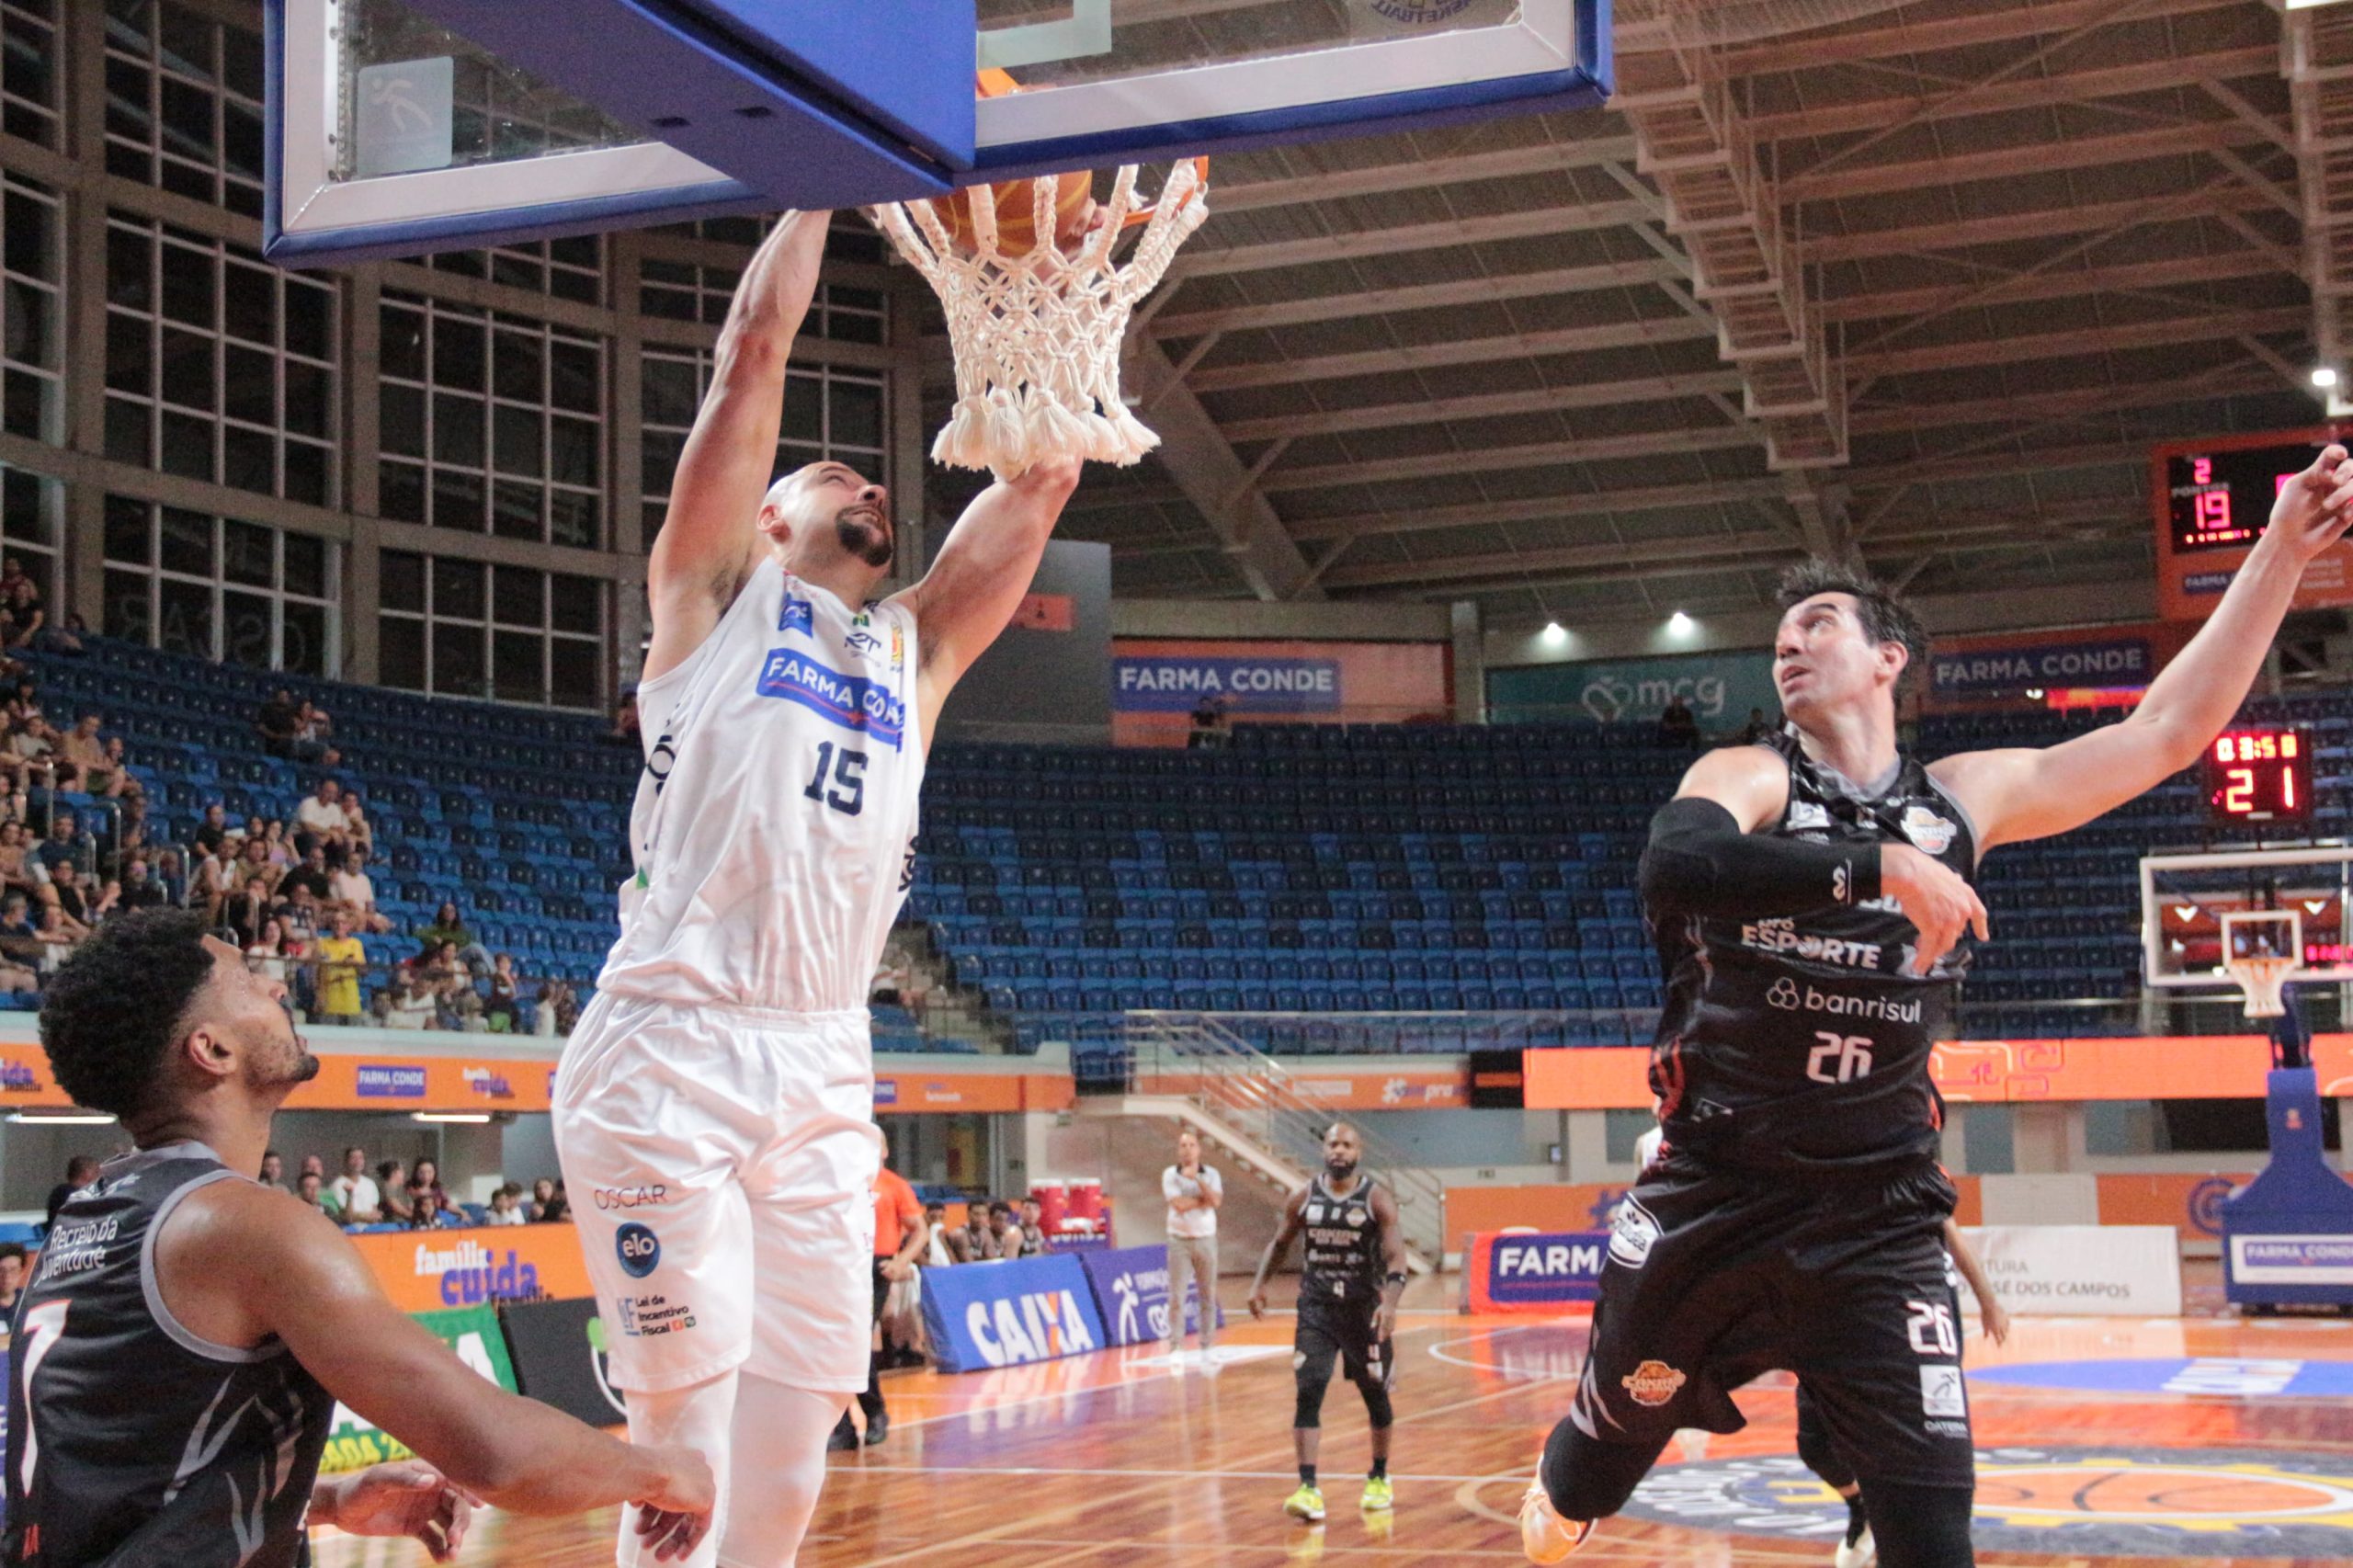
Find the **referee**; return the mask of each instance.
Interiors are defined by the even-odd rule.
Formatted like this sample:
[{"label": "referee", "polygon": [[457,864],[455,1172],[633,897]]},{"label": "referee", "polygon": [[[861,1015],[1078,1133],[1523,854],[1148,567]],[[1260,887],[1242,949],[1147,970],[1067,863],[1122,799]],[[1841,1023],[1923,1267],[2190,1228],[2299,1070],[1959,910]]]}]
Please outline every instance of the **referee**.
[{"label": "referee", "polygon": [[[911,1186],[885,1163],[878,1171],[874,1187],[875,1222],[873,1245],[872,1307],[874,1328],[868,1385],[856,1398],[865,1418],[864,1444],[880,1445],[888,1434],[889,1419],[880,1383],[881,1362],[881,1324],[892,1286],[913,1276],[916,1260],[923,1253],[930,1237],[923,1208]],[[861,1441],[847,1408],[826,1445],[829,1451],[855,1450]]]}]

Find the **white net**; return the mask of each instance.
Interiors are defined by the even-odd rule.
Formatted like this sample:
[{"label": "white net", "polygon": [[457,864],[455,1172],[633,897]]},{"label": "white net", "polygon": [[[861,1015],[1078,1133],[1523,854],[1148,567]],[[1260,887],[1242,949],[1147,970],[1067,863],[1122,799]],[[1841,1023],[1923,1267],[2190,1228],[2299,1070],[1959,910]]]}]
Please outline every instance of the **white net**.
[{"label": "white net", "polygon": [[1638,0],[1620,11],[1622,17],[1657,17],[1665,20],[1681,41],[1700,44],[1736,44],[1850,22],[1898,8],[1908,0]]},{"label": "white net", "polygon": [[2229,960],[2225,967],[2242,990],[2245,999],[2245,1016],[2253,1018],[2279,1017],[2284,1014],[2283,987],[2298,970],[2297,961],[2290,958],[2264,957]]},{"label": "white net", "polygon": [[[967,191],[975,246],[960,249],[929,200],[881,206],[870,216],[904,256],[924,275],[942,301],[956,360],[957,403],[932,448],[935,461],[1012,477],[1050,458],[1074,457],[1127,467],[1158,445],[1158,437],[1129,411],[1119,387],[1119,353],[1132,311],[1163,278],[1177,249],[1208,218],[1201,168],[1189,160],[1177,164],[1125,261],[1114,259],[1126,228],[1139,215],[1135,165],[1120,168],[1103,220],[1069,253],[1051,242],[1031,244],[1024,255],[1007,256],[1000,249],[993,193],[985,184]],[[1053,234],[1056,179],[1046,176],[1033,182],[1037,235]]]}]

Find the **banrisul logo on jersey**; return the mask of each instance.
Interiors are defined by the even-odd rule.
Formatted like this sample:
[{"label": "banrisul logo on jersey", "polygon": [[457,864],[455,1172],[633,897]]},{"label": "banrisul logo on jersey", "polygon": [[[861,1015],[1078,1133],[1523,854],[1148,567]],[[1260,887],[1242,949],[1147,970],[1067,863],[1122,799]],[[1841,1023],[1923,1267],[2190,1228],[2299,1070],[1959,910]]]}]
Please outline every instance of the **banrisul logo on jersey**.
[{"label": "banrisul logo on jersey", "polygon": [[905,719],[905,703],[870,679],[838,673],[791,649],[775,649],[767,657],[757,687],[758,695],[797,702],[844,728],[870,735],[895,750],[902,746]]}]

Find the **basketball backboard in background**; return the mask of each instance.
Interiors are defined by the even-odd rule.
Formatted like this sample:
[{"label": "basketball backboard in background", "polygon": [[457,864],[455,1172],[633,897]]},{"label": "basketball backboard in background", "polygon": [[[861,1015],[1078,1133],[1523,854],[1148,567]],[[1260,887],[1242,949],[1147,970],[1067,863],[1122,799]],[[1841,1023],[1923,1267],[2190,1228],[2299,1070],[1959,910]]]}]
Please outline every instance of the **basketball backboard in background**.
[{"label": "basketball backboard in background", "polygon": [[2317,847],[2148,856],[2141,863],[2144,982],[2154,987],[2177,988],[2232,985],[2228,961],[2254,957],[2293,957],[2300,967],[2299,979],[2322,982],[2353,982],[2353,845]]},{"label": "basketball backboard in background", "polygon": [[[939,194],[974,180],[1590,106],[1605,99],[1609,79],[1608,0],[862,0],[855,4],[779,4],[777,0],[267,0],[269,86],[267,254],[282,261],[331,262],[797,206],[848,206]],[[1026,90],[983,102],[974,92],[979,66],[1009,70]]]}]

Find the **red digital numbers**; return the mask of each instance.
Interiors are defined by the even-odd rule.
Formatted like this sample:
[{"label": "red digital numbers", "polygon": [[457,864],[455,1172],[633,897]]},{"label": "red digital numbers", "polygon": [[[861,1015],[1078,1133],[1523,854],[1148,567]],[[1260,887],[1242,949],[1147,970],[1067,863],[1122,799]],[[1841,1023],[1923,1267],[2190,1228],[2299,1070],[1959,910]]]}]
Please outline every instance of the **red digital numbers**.
[{"label": "red digital numbers", "polygon": [[2231,732],[2217,738],[2209,752],[2206,783],[2211,814],[2219,822],[2254,822],[2303,820],[2309,813],[2311,792],[2304,740],[2299,731],[2283,729]]}]

